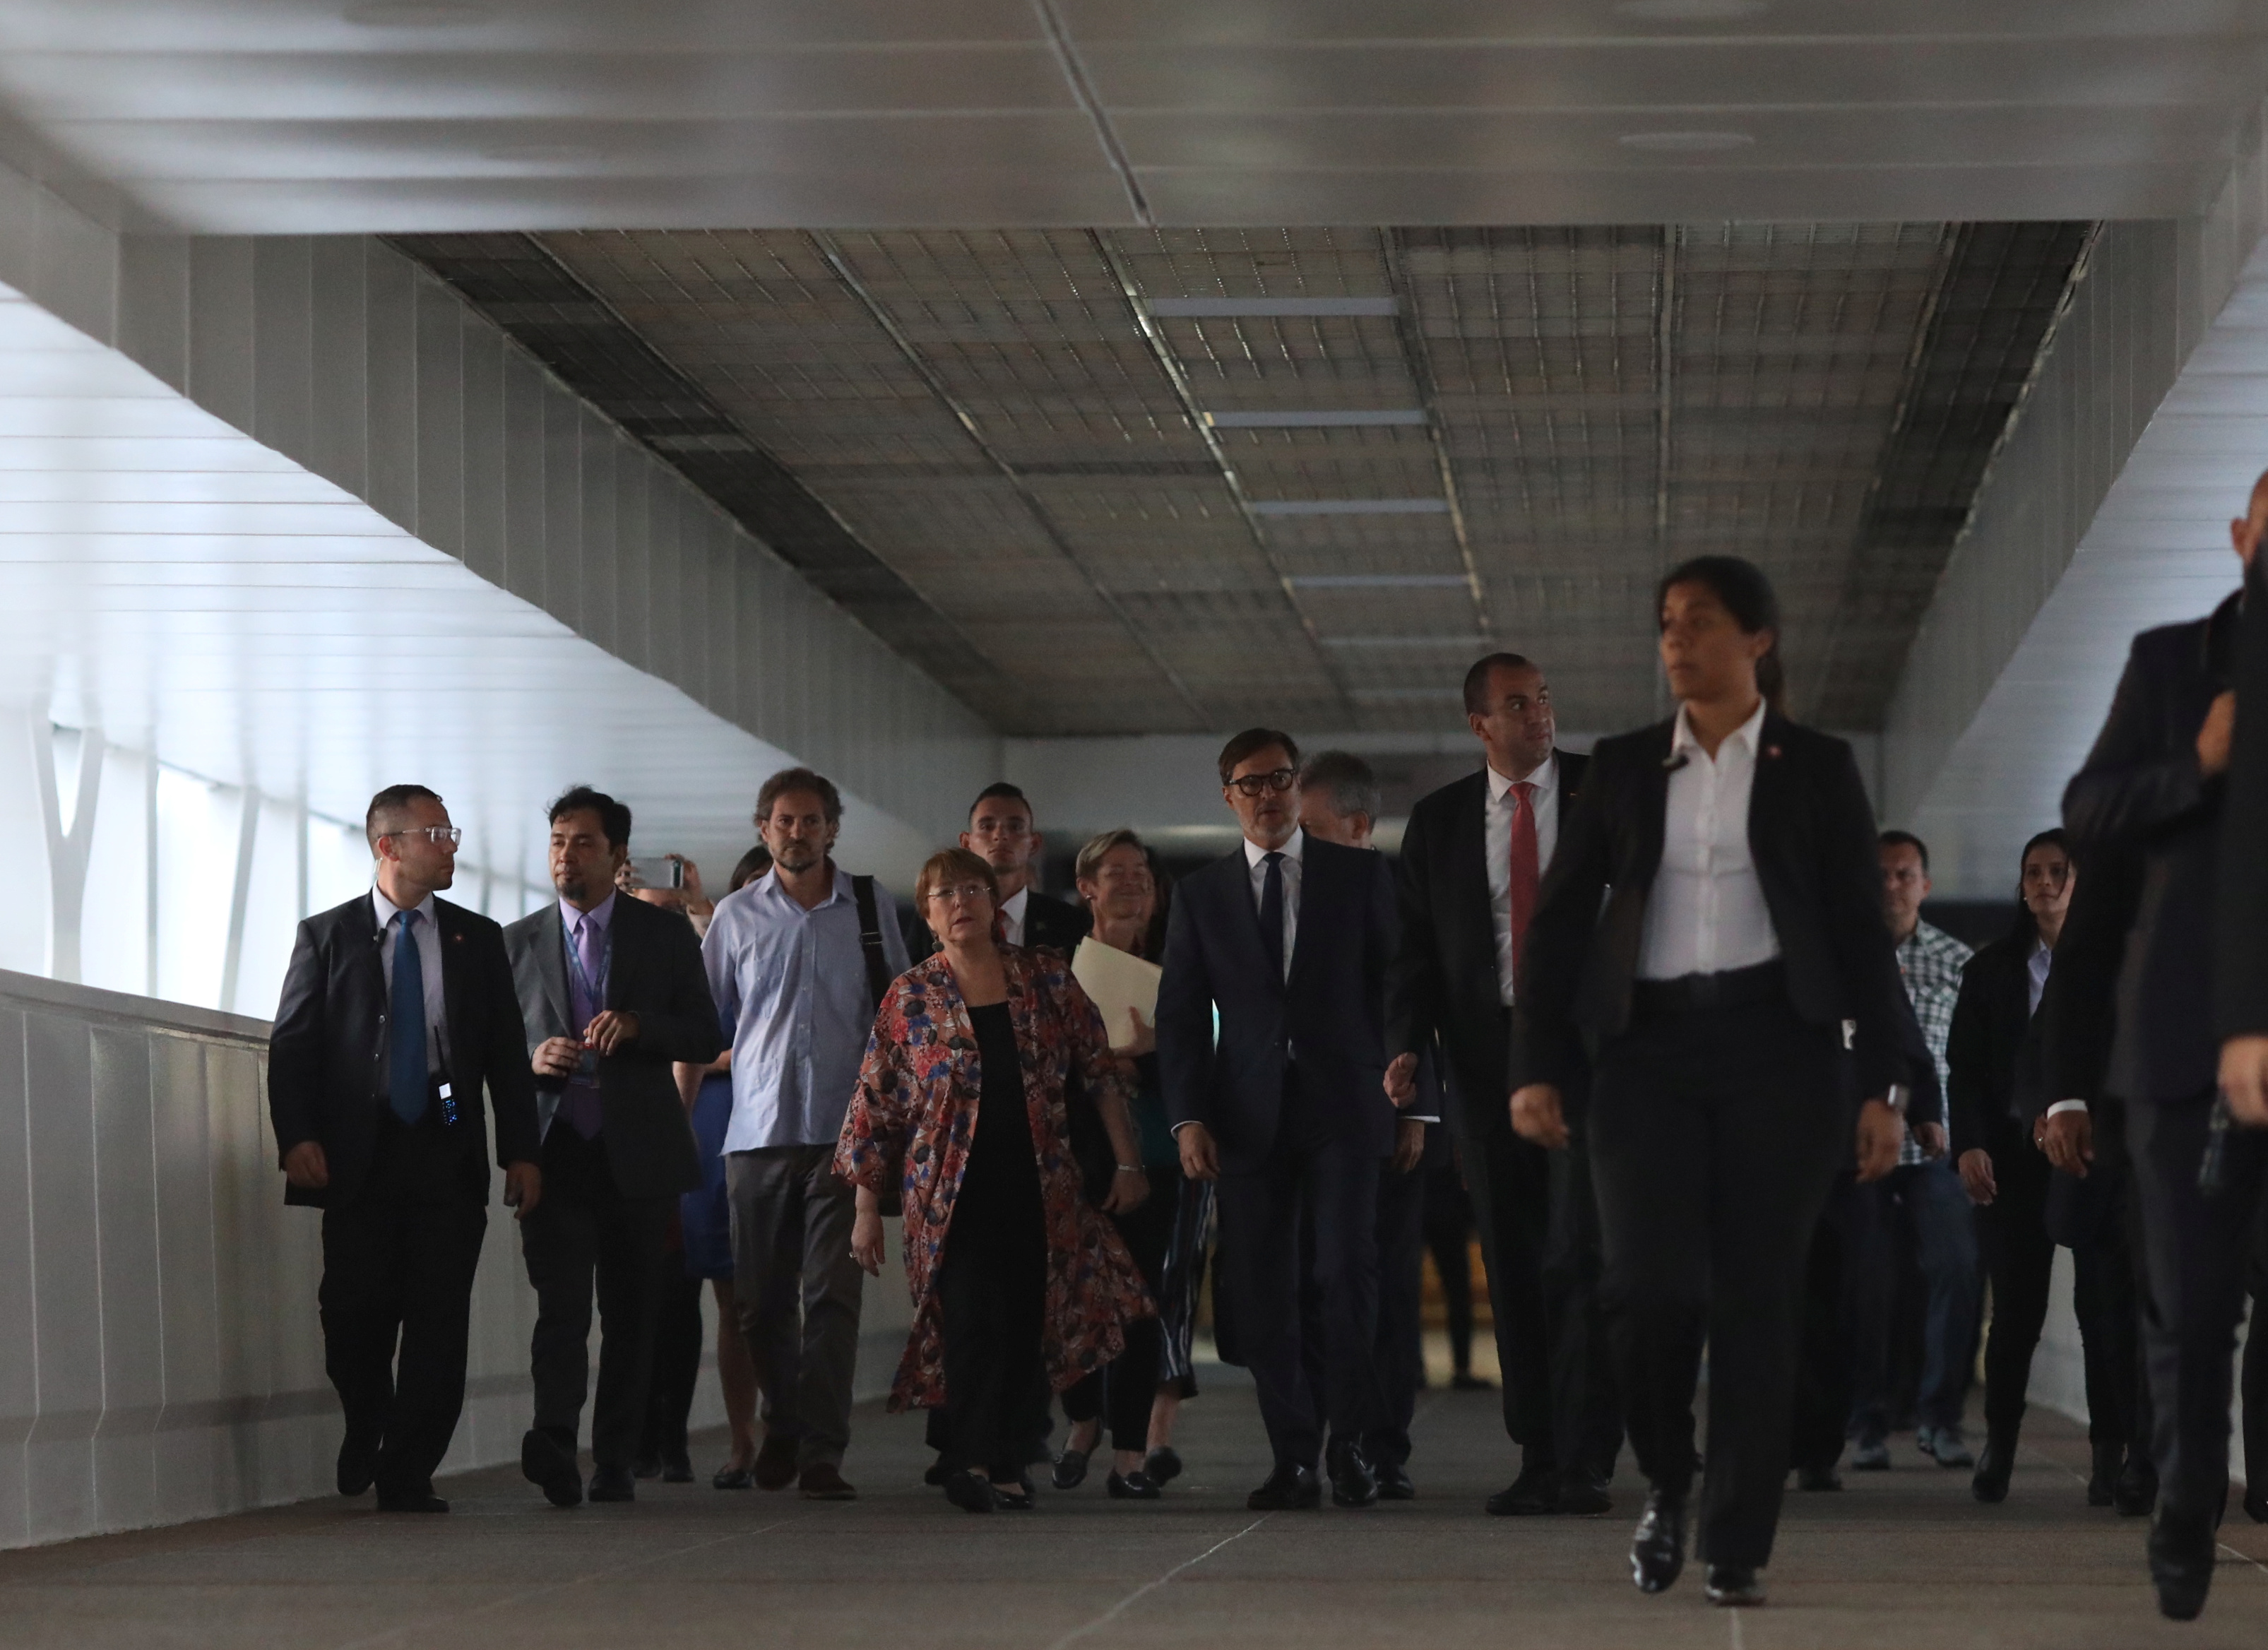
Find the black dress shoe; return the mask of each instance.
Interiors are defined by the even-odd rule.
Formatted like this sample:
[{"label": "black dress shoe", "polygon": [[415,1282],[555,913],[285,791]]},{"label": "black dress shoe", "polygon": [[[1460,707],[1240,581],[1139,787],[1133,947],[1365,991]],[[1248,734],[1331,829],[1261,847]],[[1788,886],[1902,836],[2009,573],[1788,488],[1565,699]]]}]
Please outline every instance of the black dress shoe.
[{"label": "black dress shoe", "polygon": [[1373,1470],[1380,1500],[1409,1501],[1416,1498],[1416,1488],[1405,1467],[1390,1463],[1378,1465]]},{"label": "black dress shoe", "polygon": [[2095,1507],[2113,1506],[2115,1499],[2115,1484],[2121,1470],[2124,1448],[2117,1443],[2094,1442],[2091,1447],[2092,1468],[2086,1489],[2087,1505]]},{"label": "black dress shoe", "polygon": [[664,1483],[680,1484],[695,1482],[696,1475],[688,1454],[681,1451],[674,1454],[665,1452],[661,1462],[661,1478]]},{"label": "black dress shoe", "polygon": [[2201,1611],[2207,1597],[2216,1558],[2215,1534],[2210,1516],[2186,1514],[2161,1504],[2155,1515],[2148,1541],[2149,1562],[2161,1614],[2171,1620],[2193,1620]]},{"label": "black dress shoe", "polygon": [[2157,1503],[2159,1485],[2154,1468],[2144,1455],[2137,1453],[2129,1457],[2112,1485],[2112,1505],[2119,1516],[2141,1517],[2149,1515]]},{"label": "black dress shoe", "polygon": [[1123,1475],[1114,1470],[1108,1476],[1106,1484],[1108,1494],[1111,1499],[1145,1500],[1161,1499],[1162,1488],[1138,1469],[1130,1473]]},{"label": "black dress shoe", "polygon": [[941,1487],[946,1483],[947,1470],[944,1463],[944,1458],[941,1455],[924,1470],[924,1484],[931,1487]]},{"label": "black dress shoe", "polygon": [[1001,1511],[1033,1511],[1036,1505],[1035,1492],[1028,1479],[1019,1477],[1017,1487],[1012,1490],[996,1483],[991,1484],[996,1506]]},{"label": "black dress shoe", "polygon": [[589,1484],[588,1497],[593,1503],[630,1503],[636,1499],[635,1481],[630,1470],[619,1466],[599,1466],[594,1469]]},{"label": "black dress shoe", "polygon": [[1053,1461],[1050,1481],[1054,1488],[1063,1491],[1073,1490],[1084,1482],[1087,1475],[1092,1453],[1066,1447]]},{"label": "black dress shoe", "polygon": [[1683,1492],[1673,1492],[1656,1487],[1649,1491],[1644,1514],[1635,1533],[1630,1556],[1634,1582],[1643,1593],[1658,1594],[1666,1590],[1679,1578],[1684,1562],[1686,1496]]},{"label": "black dress shoe", "polygon": [[383,1513],[426,1514],[446,1514],[450,1510],[448,1502],[428,1490],[401,1492],[380,1492],[377,1499],[378,1510]]},{"label": "black dress shoe", "polygon": [[357,1496],[369,1489],[374,1481],[377,1461],[382,1439],[381,1433],[364,1437],[350,1433],[341,1444],[336,1467],[336,1482],[338,1492],[342,1496]]},{"label": "black dress shoe", "polygon": [[540,1429],[531,1429],[523,1436],[522,1462],[523,1476],[541,1488],[552,1506],[566,1509],[578,1506],[584,1498],[584,1488],[573,1446],[555,1434]]},{"label": "black dress shoe", "polygon": [[1808,1492],[1828,1492],[1842,1491],[1845,1487],[1841,1476],[1835,1464],[1813,1462],[1799,1467],[1797,1470],[1797,1486],[1800,1491]]},{"label": "black dress shoe", "polygon": [[994,1512],[998,1506],[998,1498],[988,1479],[979,1471],[961,1471],[949,1474],[945,1477],[943,1486],[947,1500],[965,1512],[988,1514]]},{"label": "black dress shoe", "polygon": [[729,1462],[712,1476],[712,1487],[720,1490],[733,1491],[751,1489],[755,1486],[752,1470],[748,1467],[733,1465]]},{"label": "black dress shoe", "polygon": [[1557,1511],[1560,1474],[1554,1469],[1527,1466],[1512,1484],[1491,1496],[1484,1506],[1488,1514],[1498,1516],[1529,1516],[1548,1514]]},{"label": "black dress shoe", "polygon": [[1356,1443],[1334,1443],[1326,1454],[1333,1505],[1343,1507],[1366,1507],[1375,1504],[1381,1495],[1376,1478]]},{"label": "black dress shoe", "polygon": [[1971,1493],[1978,1502],[1990,1505],[2005,1501],[2010,1487],[2015,1448],[2015,1435],[1990,1433],[1971,1478]]},{"label": "black dress shoe", "polygon": [[1611,1511],[1613,1503],[1606,1479],[1586,1470],[1572,1469],[1561,1476],[1555,1510],[1563,1516],[1601,1516]]},{"label": "black dress shoe", "polygon": [[1170,1446],[1163,1446],[1148,1452],[1142,1471],[1152,1482],[1162,1486],[1182,1474],[1184,1464],[1177,1451]]},{"label": "black dress shoe", "polygon": [[1248,1495],[1248,1510],[1268,1512],[1281,1510],[1307,1510],[1320,1507],[1322,1497],[1322,1483],[1312,1468],[1291,1463],[1279,1463],[1263,1484]]},{"label": "black dress shoe", "polygon": [[1759,1606],[1765,1602],[1766,1596],[1759,1571],[1755,1565],[1708,1564],[1705,1578],[1705,1595],[1712,1604],[1733,1608]]}]

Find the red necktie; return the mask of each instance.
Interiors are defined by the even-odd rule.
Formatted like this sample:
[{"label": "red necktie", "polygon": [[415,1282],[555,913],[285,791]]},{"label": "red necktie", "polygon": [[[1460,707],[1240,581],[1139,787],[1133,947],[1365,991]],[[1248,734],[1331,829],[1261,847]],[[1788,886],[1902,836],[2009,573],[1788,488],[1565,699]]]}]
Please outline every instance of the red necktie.
[{"label": "red necktie", "polygon": [[1524,937],[1536,904],[1540,879],[1539,858],[1533,799],[1536,786],[1531,782],[1517,782],[1511,787],[1518,803],[1510,830],[1508,893],[1509,918],[1513,953],[1515,989],[1521,976]]}]

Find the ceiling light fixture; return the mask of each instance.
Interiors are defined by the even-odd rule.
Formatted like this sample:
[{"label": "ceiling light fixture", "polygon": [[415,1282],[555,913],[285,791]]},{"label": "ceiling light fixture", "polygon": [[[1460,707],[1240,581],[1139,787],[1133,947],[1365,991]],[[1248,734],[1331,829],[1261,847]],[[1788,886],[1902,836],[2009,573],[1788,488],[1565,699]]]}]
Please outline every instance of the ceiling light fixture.
[{"label": "ceiling light fixture", "polygon": [[1437,498],[1395,498],[1256,501],[1250,506],[1256,514],[1267,517],[1391,515],[1447,513],[1448,506],[1445,499]]},{"label": "ceiling light fixture", "polygon": [[1730,131],[1689,130],[1682,131],[1649,131],[1624,134],[1616,141],[1624,147],[1646,152],[1685,154],[1721,152],[1748,148],[1756,142],[1749,134]]},{"label": "ceiling light fixture", "polygon": [[1613,8],[1620,16],[1647,22],[1697,23],[1738,21],[1759,16],[1771,9],[1765,0],[1623,0]]},{"label": "ceiling light fixture", "polygon": [[1216,428],[1315,428],[1384,426],[1423,426],[1429,421],[1423,409],[1391,409],[1370,410],[1278,410],[1209,412],[1204,415],[1207,424]]},{"label": "ceiling light fixture", "polygon": [[1373,573],[1293,576],[1287,581],[1297,588],[1328,589],[1412,588],[1466,588],[1469,580],[1462,574]]},{"label": "ceiling light fixture", "polygon": [[347,22],[365,27],[409,29],[463,26],[488,20],[491,8],[483,5],[456,3],[452,0],[370,0],[365,4],[351,5],[342,14]]},{"label": "ceiling light fixture", "polygon": [[1152,316],[1172,318],[1257,317],[1391,317],[1398,313],[1397,301],[1393,297],[1347,297],[1308,298],[1150,298],[1145,305]]}]

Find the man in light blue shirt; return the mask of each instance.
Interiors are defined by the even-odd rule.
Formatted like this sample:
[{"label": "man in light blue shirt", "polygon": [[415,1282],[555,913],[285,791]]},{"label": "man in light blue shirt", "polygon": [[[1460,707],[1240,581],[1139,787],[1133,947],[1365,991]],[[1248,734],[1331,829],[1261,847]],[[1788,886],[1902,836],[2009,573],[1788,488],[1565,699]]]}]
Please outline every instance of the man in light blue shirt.
[{"label": "man in light blue shirt", "polygon": [[773,858],[773,870],[718,902],[703,947],[704,967],[731,1047],[733,1107],[725,1144],[734,1255],[733,1293],[740,1322],[762,1379],[766,1433],[753,1470],[759,1488],[780,1491],[794,1481],[807,1499],[850,1499],[855,1493],[843,1477],[864,1278],[850,1249],[854,1194],[831,1170],[836,1145],[874,1018],[880,988],[909,965],[891,899],[869,879],[839,873],[829,855],[841,825],[841,796],[830,781],[806,768],[775,773],[761,788],[754,821]]}]

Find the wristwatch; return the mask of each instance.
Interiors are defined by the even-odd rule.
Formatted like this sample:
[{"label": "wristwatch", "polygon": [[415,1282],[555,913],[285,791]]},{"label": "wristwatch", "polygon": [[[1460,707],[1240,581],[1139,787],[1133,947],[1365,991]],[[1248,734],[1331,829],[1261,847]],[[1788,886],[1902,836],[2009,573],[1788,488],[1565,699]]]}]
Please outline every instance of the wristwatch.
[{"label": "wristwatch", "polygon": [[1884,1098],[1890,1109],[1903,1119],[1907,1114],[1910,1094],[1907,1086],[1893,1082],[1887,1090]]}]

